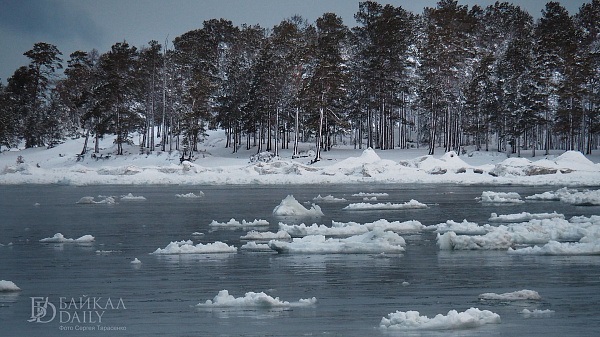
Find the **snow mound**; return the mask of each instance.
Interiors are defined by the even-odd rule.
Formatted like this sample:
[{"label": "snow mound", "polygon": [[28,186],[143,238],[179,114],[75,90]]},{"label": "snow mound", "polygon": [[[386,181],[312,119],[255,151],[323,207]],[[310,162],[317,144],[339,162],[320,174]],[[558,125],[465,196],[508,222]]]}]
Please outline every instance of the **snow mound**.
[{"label": "snow mound", "polygon": [[80,237],[76,239],[69,238],[65,238],[62,233],[56,233],[53,237],[41,239],[39,242],[46,243],[90,243],[94,241],[95,240],[94,236],[90,235],[85,235]]},{"label": "snow mound", "polygon": [[541,300],[542,298],[537,291],[530,290],[524,289],[526,290],[522,290],[508,293],[499,294],[493,293],[484,293],[479,295],[479,299],[484,300],[512,301],[531,300]]},{"label": "snow mound", "polygon": [[598,165],[595,164],[587,158],[579,151],[567,151],[556,158],[555,162],[562,167],[569,168],[575,170],[598,170]]},{"label": "snow mound", "polygon": [[235,297],[229,294],[228,290],[222,290],[211,300],[206,300],[206,302],[197,304],[197,307],[206,307],[210,308],[217,307],[252,308],[293,307],[310,306],[316,304],[317,300],[315,297],[307,299],[301,299],[296,302],[281,301],[278,297],[274,298],[262,292],[258,293],[252,292],[248,292],[242,297]]},{"label": "snow mound", "polygon": [[373,204],[369,203],[352,203],[347,206],[342,209],[344,210],[353,210],[357,211],[364,210],[390,210],[413,209],[425,209],[429,207],[427,205],[419,202],[416,200],[412,199],[409,201],[401,204],[395,203],[377,203]]},{"label": "snow mound", "polygon": [[225,243],[219,241],[205,244],[199,243],[195,246],[191,240],[185,241],[178,241],[172,242],[163,249],[158,248],[151,254],[160,255],[185,254],[196,254],[219,253],[233,253],[237,252],[237,248],[233,246],[230,246]]},{"label": "snow mound", "polygon": [[277,216],[306,216],[319,217],[324,215],[319,206],[313,204],[311,208],[308,209],[301,205],[292,195],[288,195],[285,199],[283,199],[279,205],[274,208],[273,214]]},{"label": "snow mound", "polygon": [[274,240],[269,242],[270,248],[280,253],[330,254],[366,254],[389,253],[399,253],[404,252],[405,240],[399,235],[395,233],[387,231],[375,230],[359,235],[352,236],[344,239],[337,239],[331,238],[327,239],[322,235],[311,235],[300,238],[296,238],[291,242],[286,242]]},{"label": "snow mound", "polygon": [[126,195],[121,196],[121,200],[132,201],[142,201],[146,200],[146,198],[142,196],[135,196],[131,193],[129,193]]},{"label": "snow mound", "polygon": [[0,280],[0,292],[13,292],[22,290],[14,283],[15,282],[5,280]]},{"label": "snow mound", "polygon": [[547,318],[553,316],[555,313],[555,311],[549,309],[543,310],[536,309],[532,311],[528,309],[522,309],[521,314],[526,318]]},{"label": "snow mound", "polygon": [[97,170],[97,174],[100,175],[135,175],[142,172],[144,170],[134,165],[125,165],[127,166],[107,167],[103,167]]},{"label": "snow mound", "polygon": [[281,240],[291,240],[291,236],[287,231],[281,230],[276,233],[270,232],[259,232],[254,230],[249,232],[245,235],[240,237],[241,240],[253,240],[258,241]]},{"label": "snow mound", "polygon": [[399,330],[451,330],[475,328],[487,324],[499,324],[501,320],[499,315],[487,310],[480,310],[477,308],[472,308],[460,313],[455,310],[449,311],[447,315],[438,314],[433,319],[426,316],[421,316],[418,311],[408,311],[406,312],[398,311],[389,314],[381,319],[380,326],[381,329]]},{"label": "snow mound", "polygon": [[489,203],[493,204],[500,203],[522,203],[524,202],[519,194],[515,192],[503,192],[483,191],[481,197],[481,203]]},{"label": "snow mound", "polygon": [[93,197],[89,196],[85,196],[80,199],[80,200],[75,203],[80,204],[107,204],[112,205],[116,204],[116,199],[110,196],[109,196],[99,201],[95,201]]},{"label": "snow mound", "polygon": [[265,220],[260,219],[256,219],[253,221],[249,221],[249,222],[244,219],[240,222],[233,218],[226,222],[218,222],[214,220],[208,225],[211,227],[236,228],[255,227],[269,226],[269,222]]},{"label": "snow mound", "polygon": [[409,160],[400,161],[400,165],[422,170],[429,174],[435,175],[448,173],[449,170],[455,173],[466,172],[466,168],[474,168],[462,160],[454,150],[446,153],[438,159],[431,155],[424,156]]}]

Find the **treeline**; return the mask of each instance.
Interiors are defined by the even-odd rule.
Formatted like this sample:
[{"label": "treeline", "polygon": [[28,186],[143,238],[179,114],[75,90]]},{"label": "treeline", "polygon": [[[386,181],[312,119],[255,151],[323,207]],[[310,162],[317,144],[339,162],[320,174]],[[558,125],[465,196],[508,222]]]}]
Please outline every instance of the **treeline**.
[{"label": "treeline", "polygon": [[0,145],[11,148],[24,141],[26,147],[54,146],[68,137],[86,137],[82,155],[93,141],[98,152],[98,139],[108,134],[116,135],[117,155],[136,132],[142,135],[142,151],[196,150],[209,127],[227,130],[227,148],[274,152],[291,146],[298,155],[298,141],[315,141],[317,161],[321,150],[326,151],[340,141],[381,149],[427,145],[431,155],[436,147],[459,151],[465,146],[504,151],[566,149],[590,153],[600,141],[600,0],[584,4],[572,17],[558,2],[548,2],[538,21],[518,6],[501,1],[484,8],[463,6],[452,0],[441,0],[435,8],[426,8],[419,16],[401,8],[369,1],[360,3],[355,18],[358,25],[349,29],[335,13],[325,13],[312,24],[297,16],[283,21],[271,29],[246,25],[237,27],[225,19],[204,21],[202,28],[177,36],[168,49],[155,40],[139,49],[124,42],[115,43],[107,53],[77,51],[71,54],[62,73],[62,53],[52,44],[38,43],[24,54],[30,59],[29,65],[18,68],[4,86],[0,83]]}]

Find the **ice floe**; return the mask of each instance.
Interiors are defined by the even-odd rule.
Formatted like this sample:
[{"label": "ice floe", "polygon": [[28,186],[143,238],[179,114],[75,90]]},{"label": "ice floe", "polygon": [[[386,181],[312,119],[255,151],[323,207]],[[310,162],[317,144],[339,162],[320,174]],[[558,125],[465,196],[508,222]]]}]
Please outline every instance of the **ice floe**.
[{"label": "ice floe", "polygon": [[138,265],[142,263],[138,258],[133,258],[135,259],[130,262],[132,264],[136,264]]},{"label": "ice floe", "polygon": [[483,235],[495,229],[492,226],[488,225],[481,226],[474,222],[470,222],[465,219],[461,222],[456,222],[452,220],[449,220],[444,223],[439,223],[441,224],[427,226],[426,229],[438,233],[442,233],[453,232],[459,235]]},{"label": "ice floe", "polygon": [[524,203],[519,194],[515,192],[503,192],[483,191],[480,199],[482,203],[490,204],[507,203]]},{"label": "ice floe", "polygon": [[191,192],[190,193],[184,194],[176,194],[175,196],[179,198],[188,199],[193,199],[205,197],[203,192],[199,192],[198,194]]},{"label": "ice floe", "polygon": [[135,196],[131,193],[129,193],[126,195],[121,196],[121,200],[130,201],[143,201],[147,199],[143,196]]},{"label": "ice floe", "polygon": [[342,209],[347,210],[351,210],[355,211],[366,210],[392,210],[415,209],[424,209],[429,207],[427,205],[419,202],[417,200],[411,199],[410,201],[403,203],[374,203],[376,204],[368,203],[352,203]]},{"label": "ice floe", "polygon": [[250,241],[241,246],[240,249],[245,251],[256,252],[274,252],[267,243],[258,243],[254,241]]},{"label": "ice floe", "polygon": [[407,312],[398,311],[389,314],[381,319],[380,326],[381,329],[399,330],[452,330],[473,328],[488,324],[497,324],[501,323],[501,319],[499,315],[487,310],[480,310],[477,308],[471,308],[463,312],[459,312],[455,310],[449,311],[447,315],[439,314],[432,318],[425,316],[421,316],[418,311],[405,311]]},{"label": "ice floe", "polygon": [[381,197],[387,197],[390,195],[387,193],[383,192],[377,193],[379,192],[358,192],[360,193],[352,194],[352,196],[359,197],[367,198],[374,197],[376,198]]},{"label": "ice floe", "polygon": [[550,191],[525,197],[526,200],[549,201],[559,201],[573,205],[586,206],[595,206],[600,205],[600,190],[586,190],[580,191],[576,189],[570,189],[565,187],[554,191]]},{"label": "ice floe", "polygon": [[63,234],[59,233],[57,233],[52,237],[40,239],[39,242],[46,243],[90,243],[94,241],[95,240],[94,236],[90,235],[84,235],[76,239],[69,238],[65,238]]},{"label": "ice floe", "polygon": [[509,248],[508,253],[518,255],[600,255],[600,240],[597,239],[591,242],[563,242],[551,241],[542,246],[527,247],[518,249]]},{"label": "ice floe", "polygon": [[265,220],[261,219],[256,219],[253,221],[247,221],[244,219],[240,222],[233,218],[226,222],[218,222],[214,219],[209,225],[210,227],[231,228],[259,227],[269,226],[269,222]]},{"label": "ice floe", "polygon": [[218,241],[212,243],[208,243],[204,244],[200,243],[194,245],[190,239],[186,241],[176,241],[172,242],[162,249],[158,248],[151,254],[160,255],[185,254],[196,254],[219,253],[233,253],[237,252],[237,248],[233,246],[230,246],[225,243]]},{"label": "ice floe", "polygon": [[274,240],[272,239],[281,240],[290,240],[291,238],[290,234],[286,230],[281,230],[275,233],[271,232],[261,232],[253,230],[244,235],[239,238],[242,240],[265,241]]},{"label": "ice floe", "polygon": [[391,222],[385,219],[381,219],[374,222],[361,224],[353,222],[340,222],[332,221],[332,226],[330,227],[323,225],[313,224],[309,226],[304,224],[296,225],[290,225],[279,222],[279,229],[285,231],[294,237],[301,237],[309,235],[319,235],[340,237],[344,237],[362,234],[374,230],[380,230],[391,231],[402,234],[411,233],[417,233],[421,231],[425,228],[419,221],[414,220],[402,222],[398,221]]},{"label": "ice floe", "polygon": [[318,202],[343,202],[347,200],[344,198],[338,198],[331,195],[326,195],[328,196],[323,197],[319,194],[317,197],[313,198],[313,201]]},{"label": "ice floe", "polygon": [[548,309],[543,310],[537,309],[531,310],[524,308],[521,312],[522,315],[526,318],[545,318],[552,317],[555,313],[555,311]]},{"label": "ice floe", "polygon": [[480,300],[487,300],[510,301],[535,300],[541,300],[542,298],[537,291],[524,289],[519,291],[512,292],[499,294],[495,293],[483,293],[478,296]]},{"label": "ice floe", "polygon": [[389,253],[400,253],[404,252],[405,240],[398,234],[390,231],[374,230],[363,234],[357,235],[342,239],[336,238],[327,238],[323,235],[311,235],[300,238],[295,238],[290,242],[273,240],[269,242],[270,248],[280,253],[330,254],[366,254]]},{"label": "ice floe", "polygon": [[273,297],[262,292],[258,293],[252,292],[248,292],[242,297],[235,297],[229,294],[229,290],[222,290],[211,300],[207,300],[203,303],[197,304],[197,307],[203,307],[207,308],[220,307],[249,308],[260,308],[283,307],[297,307],[310,306],[316,304],[317,300],[315,297],[304,299],[300,299],[296,302],[281,301],[278,297]]},{"label": "ice floe", "polygon": [[283,199],[279,205],[274,208],[273,214],[277,216],[289,216],[296,217],[294,216],[303,217],[319,217],[324,215],[321,210],[320,206],[312,204],[312,208],[308,209],[301,205],[292,195],[288,195],[287,197]]},{"label": "ice floe", "polygon": [[94,200],[94,197],[90,196],[83,196],[78,202],[77,200],[77,204],[107,204],[111,205],[116,204],[116,201],[114,197],[109,196],[105,197],[101,200],[97,201]]},{"label": "ice floe", "polygon": [[528,212],[523,212],[516,214],[499,215],[496,213],[492,213],[488,221],[493,222],[512,223],[519,222],[523,222],[531,220],[544,219],[551,219],[555,218],[564,219],[565,215],[554,212],[552,213],[537,213],[533,214]]},{"label": "ice floe", "polygon": [[15,282],[5,280],[0,280],[0,292],[13,292],[22,290],[14,283]]}]

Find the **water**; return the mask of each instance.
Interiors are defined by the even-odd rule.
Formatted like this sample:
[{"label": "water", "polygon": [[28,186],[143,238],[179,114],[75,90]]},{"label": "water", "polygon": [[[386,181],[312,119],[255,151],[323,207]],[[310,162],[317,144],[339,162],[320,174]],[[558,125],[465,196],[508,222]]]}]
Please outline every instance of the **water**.
[{"label": "water", "polygon": [[[273,217],[272,210],[289,193],[303,203],[320,194],[347,198],[346,203],[321,203],[325,217],[318,219],[286,219],[287,223],[344,221],[371,222],[382,218],[392,221],[418,220],[427,226],[451,220],[485,223],[491,212],[510,214],[525,211],[533,213],[558,211],[566,216],[600,214],[600,207],[576,207],[557,202],[537,202],[506,206],[484,206],[474,199],[486,190],[519,192],[523,196],[555,189],[547,187],[508,187],[433,185],[383,185],[290,186],[195,186],[105,186],[83,187],[55,186],[0,186],[0,250],[0,279],[11,280],[24,290],[18,293],[0,293],[0,336],[165,336],[400,336],[576,336],[595,335],[600,327],[600,318],[597,314],[600,300],[600,256],[566,257],[516,256],[500,251],[441,252],[435,245],[435,235],[431,233],[404,236],[407,241],[406,253],[398,256],[364,255],[285,255],[239,252],[235,254],[156,256],[148,254],[174,240],[192,239],[192,232],[206,233],[199,240],[204,243],[218,240],[241,247],[239,237],[248,230],[209,230],[210,221],[266,219],[271,223],[270,230],[276,232],[279,219]],[[377,328],[382,317],[392,312],[414,310],[430,317],[453,310],[463,311],[471,307],[489,310],[499,314],[503,322],[474,329],[453,331],[385,333]],[[197,309],[194,305],[212,298],[224,288],[237,298],[250,291],[264,292],[290,302],[315,296],[319,301],[312,307],[278,309],[252,308],[230,309]],[[412,198],[430,205],[426,210],[360,211],[342,211],[347,203],[362,201],[351,194],[359,192],[388,192],[390,197],[379,198],[379,202],[406,202]],[[504,293],[523,289],[539,291],[543,300],[507,303],[478,301],[478,295],[487,292]],[[144,201],[122,201],[115,205],[81,205],[76,203],[82,196],[121,195],[131,193],[148,198]],[[49,323],[32,322],[32,297],[46,298],[56,306],[57,316]],[[89,233],[97,239],[91,245],[45,244],[37,242],[58,232],[73,239]],[[70,305],[61,318],[61,298],[65,307],[71,299],[94,298],[105,310]],[[519,313],[524,309],[552,309],[555,313],[551,318],[526,318]],[[190,200],[176,198],[175,194],[205,192],[205,198]],[[143,263],[137,267],[129,262],[137,256]],[[126,329],[119,331],[98,331],[98,327]],[[99,323],[95,311],[104,312]],[[48,313],[41,321],[52,318]]]}]

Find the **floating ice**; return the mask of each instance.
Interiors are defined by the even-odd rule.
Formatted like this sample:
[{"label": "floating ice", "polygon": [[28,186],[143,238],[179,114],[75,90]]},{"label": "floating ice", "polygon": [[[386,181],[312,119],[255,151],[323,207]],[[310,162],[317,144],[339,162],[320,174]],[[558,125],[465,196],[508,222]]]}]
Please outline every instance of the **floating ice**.
[{"label": "floating ice", "polygon": [[485,235],[458,235],[453,232],[447,232],[443,234],[437,233],[437,244],[441,250],[504,250],[509,248],[513,243],[512,238],[508,232],[493,231]]},{"label": "floating ice", "polygon": [[344,239],[325,238],[323,235],[311,235],[300,238],[296,238],[291,242],[286,242],[274,240],[269,242],[270,248],[280,253],[295,253],[318,254],[367,254],[390,253],[399,253],[404,252],[405,240],[399,235],[393,232],[379,230],[375,230],[359,235],[352,236]]},{"label": "floating ice", "polygon": [[484,203],[522,203],[524,202],[519,194],[515,192],[501,192],[483,191],[481,197],[481,202]]},{"label": "floating ice", "polygon": [[459,223],[452,220],[445,221],[447,223],[442,223],[435,225],[427,226],[426,229],[435,231],[437,233],[442,233],[453,232],[459,235],[483,235],[493,230],[493,228],[488,225],[480,226],[476,223],[472,222],[468,222],[466,219]]},{"label": "floating ice", "polygon": [[360,197],[388,197],[389,195],[389,194],[384,192],[382,193],[377,193],[359,192],[361,193],[354,194],[351,196]]},{"label": "floating ice", "polygon": [[296,302],[281,301],[278,296],[274,298],[262,292],[258,293],[252,292],[248,292],[242,297],[237,298],[229,294],[228,290],[221,290],[214,298],[213,300],[206,300],[206,302],[197,304],[197,307],[206,307],[210,308],[215,307],[227,307],[244,308],[253,307],[260,308],[283,307],[298,307],[314,305],[318,300],[314,297],[307,299],[301,299]]},{"label": "floating ice", "polygon": [[22,290],[14,283],[15,282],[5,280],[0,280],[0,292],[13,292]]},{"label": "floating ice", "polygon": [[126,195],[121,196],[121,200],[132,201],[141,201],[146,200],[146,198],[142,196],[135,196],[131,193],[129,193]]},{"label": "floating ice", "polygon": [[479,295],[479,299],[484,300],[512,301],[531,300],[541,300],[542,298],[537,291],[530,290],[525,289],[523,290],[513,292],[500,294],[492,293],[484,293]]},{"label": "floating ice", "polygon": [[318,205],[314,205],[309,209],[306,208],[299,203],[292,195],[288,195],[285,199],[283,199],[279,205],[274,208],[273,214],[277,216],[308,216],[319,217],[324,215],[321,209]]},{"label": "floating ice", "polygon": [[563,242],[551,241],[542,246],[527,247],[519,249],[509,249],[508,253],[519,255],[600,255],[600,240],[596,240],[591,242]]},{"label": "floating ice", "polygon": [[181,254],[196,254],[219,253],[233,253],[237,252],[237,248],[233,246],[230,246],[225,243],[218,241],[213,243],[209,243],[205,244],[199,243],[197,245],[193,245],[193,243],[190,239],[186,241],[178,241],[172,242],[163,249],[157,248],[152,254],[158,255]]},{"label": "floating ice", "polygon": [[176,194],[175,196],[179,198],[185,198],[189,199],[200,198],[204,197],[204,193],[202,191],[198,193],[200,194],[195,194],[192,192],[185,194]]},{"label": "floating ice", "polygon": [[89,196],[85,196],[80,199],[77,203],[78,204],[108,204],[112,205],[117,203],[116,202],[114,198],[110,196],[106,197],[100,201],[96,201],[95,202],[94,197]]},{"label": "floating ice", "polygon": [[241,223],[233,218],[226,222],[218,222],[214,220],[209,224],[209,226],[214,227],[235,228],[254,227],[269,226],[269,222],[265,220],[260,219],[248,222],[244,219]]},{"label": "floating ice", "polygon": [[142,262],[137,258],[136,258],[129,263],[133,264],[141,264]]},{"label": "floating ice", "polygon": [[543,310],[536,309],[532,311],[528,309],[522,309],[521,314],[526,318],[545,318],[550,317],[554,315],[555,311],[549,309]]},{"label": "floating ice", "polygon": [[331,195],[326,195],[328,196],[323,197],[320,195],[316,196],[318,197],[313,198],[313,201],[318,202],[318,201],[325,202],[342,202],[347,200],[343,198],[337,198]]},{"label": "floating ice", "polygon": [[495,213],[491,213],[491,215],[488,221],[495,222],[511,223],[514,222],[523,222],[531,220],[542,219],[551,219],[555,218],[564,219],[565,215],[554,212],[552,213],[534,213],[534,214],[527,212],[523,212],[521,213],[515,214],[499,215]]},{"label": "floating ice", "polygon": [[378,203],[374,204],[368,203],[352,203],[342,209],[347,210],[390,210],[413,209],[423,209],[428,208],[428,206],[413,199],[405,203],[400,204],[396,203]]},{"label": "floating ice", "polygon": [[578,192],[576,189],[569,189],[565,187],[554,191],[552,191],[544,192],[540,194],[536,194],[529,196],[525,197],[526,200],[549,201],[560,201],[562,197],[563,197],[570,194]]},{"label": "floating ice", "polygon": [[287,232],[294,237],[301,237],[309,235],[318,235],[344,237],[349,236],[362,234],[372,230],[381,230],[392,231],[398,233],[417,233],[421,231],[425,228],[420,222],[415,220],[402,222],[398,221],[390,222],[384,219],[370,223],[361,224],[353,222],[346,223],[333,221],[331,227],[315,224],[308,226],[304,224],[296,225],[279,224],[279,229]]},{"label": "floating ice", "polygon": [[268,244],[264,243],[257,243],[254,241],[250,241],[240,247],[240,249],[247,251],[258,252],[274,252],[269,246]]},{"label": "floating ice", "polygon": [[589,190],[579,191],[575,189],[569,189],[565,187],[554,191],[550,191],[539,194],[535,194],[531,196],[526,197],[527,200],[555,201],[559,201],[574,205],[587,206],[595,206],[600,205],[600,190]]},{"label": "floating ice", "polygon": [[46,243],[89,243],[94,241],[95,240],[94,236],[90,235],[85,235],[80,237],[76,239],[69,238],[65,238],[62,233],[56,233],[53,237],[41,239],[39,242]]},{"label": "floating ice", "polygon": [[474,328],[487,324],[497,324],[501,322],[500,315],[487,310],[480,310],[477,308],[472,308],[460,313],[455,310],[449,311],[447,315],[438,314],[433,319],[426,316],[421,316],[418,311],[406,311],[408,312],[397,311],[389,314],[381,319],[380,326],[381,329],[401,330],[450,330]]},{"label": "floating ice", "polygon": [[270,232],[259,232],[254,230],[249,232],[245,235],[240,237],[241,240],[250,240],[263,241],[267,241],[275,239],[280,240],[290,240],[291,238],[290,234],[282,229],[276,233]]}]

